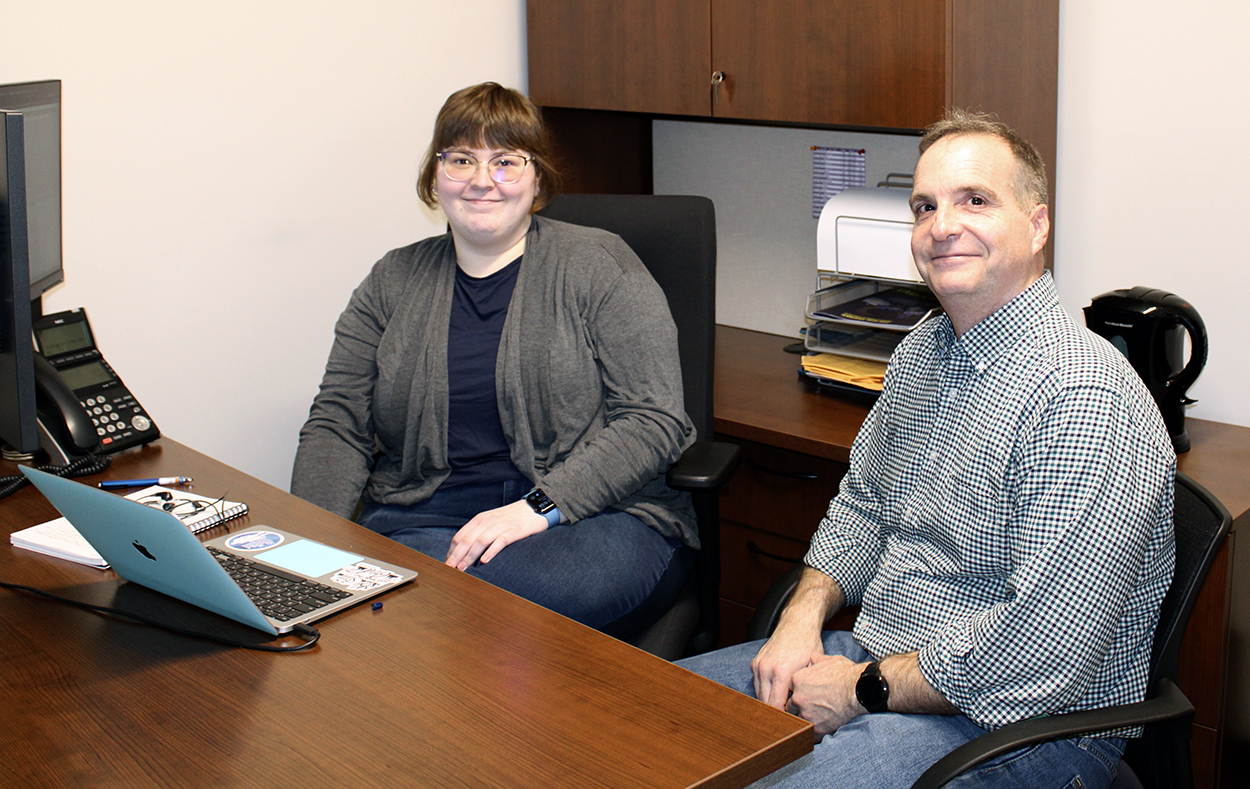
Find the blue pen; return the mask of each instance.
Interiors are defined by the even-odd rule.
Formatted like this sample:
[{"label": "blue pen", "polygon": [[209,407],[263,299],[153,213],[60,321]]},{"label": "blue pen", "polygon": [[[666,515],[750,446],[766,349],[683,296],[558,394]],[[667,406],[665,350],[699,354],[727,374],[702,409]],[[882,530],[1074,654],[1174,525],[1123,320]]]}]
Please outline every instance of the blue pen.
[{"label": "blue pen", "polygon": [[155,485],[182,485],[192,483],[191,477],[178,476],[180,477],[165,477],[141,479],[111,480],[98,483],[98,487],[102,489],[116,489],[132,487],[141,487]]}]

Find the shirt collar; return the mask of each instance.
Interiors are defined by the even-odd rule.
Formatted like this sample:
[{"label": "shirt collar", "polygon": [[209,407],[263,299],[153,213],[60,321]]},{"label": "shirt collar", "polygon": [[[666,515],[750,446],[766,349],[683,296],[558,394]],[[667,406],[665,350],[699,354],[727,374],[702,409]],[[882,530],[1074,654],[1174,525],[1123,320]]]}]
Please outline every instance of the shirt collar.
[{"label": "shirt collar", "polygon": [[943,324],[937,334],[938,346],[943,356],[954,353],[963,353],[977,371],[982,372],[998,357],[1015,346],[1037,317],[1058,305],[1058,298],[1050,271],[1043,271],[1042,276],[1020,294],[969,330],[961,337],[956,337],[948,315],[942,315]]}]

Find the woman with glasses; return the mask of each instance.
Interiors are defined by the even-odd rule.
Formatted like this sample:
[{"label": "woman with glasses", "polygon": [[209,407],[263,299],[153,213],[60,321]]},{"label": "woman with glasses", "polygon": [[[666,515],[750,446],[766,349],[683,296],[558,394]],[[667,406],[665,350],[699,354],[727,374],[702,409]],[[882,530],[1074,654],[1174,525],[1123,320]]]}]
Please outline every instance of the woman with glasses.
[{"label": "woman with glasses", "polygon": [[323,383],[300,435],[291,492],[348,518],[360,502],[359,523],[458,568],[593,627],[615,630],[674,599],[692,563],[697,537],[689,497],[666,487],[663,474],[695,437],[683,407],[675,330],[664,296],[633,252],[615,235],[534,215],[552,198],[557,182],[547,133],[536,108],[518,92],[488,82],[456,92],[442,106],[416,188],[425,204],[443,209],[451,232],[387,253],[356,290],[339,320]]}]

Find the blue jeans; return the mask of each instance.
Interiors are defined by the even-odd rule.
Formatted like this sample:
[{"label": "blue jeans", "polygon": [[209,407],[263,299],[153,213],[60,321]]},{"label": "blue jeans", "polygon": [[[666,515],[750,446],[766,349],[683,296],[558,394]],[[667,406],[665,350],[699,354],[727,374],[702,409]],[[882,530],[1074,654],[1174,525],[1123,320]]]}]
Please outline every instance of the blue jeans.
[{"label": "blue jeans", "polygon": [[[507,546],[489,564],[476,563],[465,572],[591,627],[604,629],[641,605],[663,610],[677,595],[693,562],[693,551],[676,539],[667,539],[632,515],[611,508],[573,524],[558,525]],[[455,486],[437,491],[430,498],[412,505],[365,504],[357,522],[439,561],[445,561],[454,534],[477,513],[515,502],[533,487],[525,480]]]},{"label": "blue jeans", "polygon": [[[819,741],[810,756],[760,781],[758,785],[801,789],[820,787],[827,789],[885,789],[909,787],[926,769],[950,751],[985,732],[965,716],[881,713],[860,716]],[[1085,789],[1106,788],[1114,778],[1125,743],[1124,739],[1081,738],[1046,743],[1010,753],[974,768],[946,785],[963,789],[1072,787]],[[750,662],[765,642],[756,641],[677,661],[679,665],[746,694],[755,696]],[[823,644],[826,654],[840,654],[858,663],[873,659],[847,632],[825,631]]]}]

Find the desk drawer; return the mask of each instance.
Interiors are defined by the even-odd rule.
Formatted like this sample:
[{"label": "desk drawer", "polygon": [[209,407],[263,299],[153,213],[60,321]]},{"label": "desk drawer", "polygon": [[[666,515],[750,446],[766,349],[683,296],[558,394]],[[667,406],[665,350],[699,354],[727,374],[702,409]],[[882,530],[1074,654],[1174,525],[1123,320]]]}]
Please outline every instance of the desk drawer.
[{"label": "desk drawer", "polygon": [[743,455],[742,462],[721,497],[720,512],[722,519],[804,542],[808,541],[827,511],[830,499],[836,494],[839,482],[848,468],[845,464],[752,442],[718,436],[718,440],[732,441],[742,447]]},{"label": "desk drawer", "polygon": [[798,540],[753,528],[722,518],[720,523],[721,531],[721,572],[720,597],[753,608],[774,582],[806,555],[810,539]]}]

